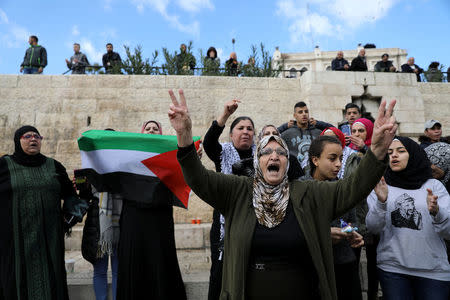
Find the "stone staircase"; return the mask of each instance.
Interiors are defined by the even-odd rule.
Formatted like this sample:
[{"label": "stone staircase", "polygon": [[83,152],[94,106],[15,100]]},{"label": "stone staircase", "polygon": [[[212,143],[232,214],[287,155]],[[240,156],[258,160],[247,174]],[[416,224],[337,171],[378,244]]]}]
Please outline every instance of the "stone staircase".
[{"label": "stone staircase", "polygon": [[[209,233],[211,224],[175,224],[175,235],[178,259],[183,279],[185,285],[188,299],[202,300],[207,298],[210,264]],[[65,239],[66,250],[65,254],[69,294],[71,300],[95,300],[95,296],[92,283],[93,271],[92,265],[84,259],[81,254],[81,248],[82,226],[78,225],[73,228],[71,237]],[[108,276],[108,281],[111,282],[111,274],[109,271]]]},{"label": "stone staircase", "polygon": [[[179,264],[187,294],[189,300],[200,300],[207,299],[209,276],[209,271],[211,263],[210,258],[210,246],[209,233],[211,226],[210,222],[203,224],[175,224],[175,237]],[[65,239],[66,251],[65,256],[70,300],[95,300],[95,297],[92,283],[93,269],[92,265],[84,259],[81,254],[81,248],[82,226],[78,225],[73,228],[71,237]],[[360,272],[361,284],[363,292],[363,299],[367,299],[366,295],[367,287],[367,274],[361,270],[366,270],[366,258],[365,251],[363,248],[361,254]],[[108,278],[110,284],[111,281],[111,275],[109,271]]]}]

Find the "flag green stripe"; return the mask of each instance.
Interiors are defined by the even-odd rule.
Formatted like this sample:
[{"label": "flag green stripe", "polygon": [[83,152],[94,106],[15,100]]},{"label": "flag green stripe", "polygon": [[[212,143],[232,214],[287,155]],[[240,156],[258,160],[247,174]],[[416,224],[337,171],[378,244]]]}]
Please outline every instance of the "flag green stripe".
[{"label": "flag green stripe", "polygon": [[[83,151],[91,151],[105,149],[110,149],[131,150],[158,153],[163,153],[177,149],[177,141],[176,136],[144,134],[138,133],[120,132],[114,131],[94,130],[90,130],[83,133],[81,137],[78,140],[79,149]],[[197,136],[193,138],[195,142],[201,138]]]}]

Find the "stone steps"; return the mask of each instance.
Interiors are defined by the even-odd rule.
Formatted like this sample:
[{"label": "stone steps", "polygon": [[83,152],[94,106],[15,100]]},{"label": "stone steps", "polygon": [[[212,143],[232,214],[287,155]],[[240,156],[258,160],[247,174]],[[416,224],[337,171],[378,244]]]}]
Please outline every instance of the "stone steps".
[{"label": "stone steps", "polygon": [[[211,223],[205,223],[201,224],[175,224],[175,237],[176,245],[177,249],[202,249],[206,248],[210,246],[210,240],[209,236],[211,225]],[[83,225],[81,224],[73,227],[71,236],[69,238],[65,238],[65,249],[71,251],[77,251],[81,250],[81,244],[83,229]]]}]

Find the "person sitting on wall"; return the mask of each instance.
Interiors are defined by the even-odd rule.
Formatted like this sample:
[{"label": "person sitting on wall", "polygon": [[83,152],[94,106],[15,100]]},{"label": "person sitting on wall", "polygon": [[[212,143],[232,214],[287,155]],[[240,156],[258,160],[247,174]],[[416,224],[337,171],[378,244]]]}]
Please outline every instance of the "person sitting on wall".
[{"label": "person sitting on wall", "polygon": [[420,74],[423,73],[424,70],[417,65],[415,63],[414,57],[410,57],[407,62],[407,63],[402,65],[401,67],[401,71],[403,72],[410,73],[415,73],[417,78],[417,82],[421,82]]},{"label": "person sitting on wall", "polygon": [[333,71],[348,71],[350,68],[348,61],[345,58],[344,60],[344,56],[343,51],[338,51],[337,56],[332,62],[332,64],[331,66]]},{"label": "person sitting on wall", "polygon": [[366,71],[368,70],[366,60],[365,54],[365,50],[364,48],[360,50],[358,56],[352,60],[350,70],[353,71]]},{"label": "person sitting on wall", "polygon": [[377,62],[375,66],[374,67],[374,71],[377,72],[395,72],[396,70],[397,69],[393,66],[393,62],[389,60],[389,54],[386,53],[381,56],[381,58],[382,60]]}]

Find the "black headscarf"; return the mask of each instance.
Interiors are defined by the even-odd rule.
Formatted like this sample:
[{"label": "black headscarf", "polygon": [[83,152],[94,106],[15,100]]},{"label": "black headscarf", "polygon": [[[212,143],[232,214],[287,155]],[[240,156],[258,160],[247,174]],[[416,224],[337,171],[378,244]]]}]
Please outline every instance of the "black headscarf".
[{"label": "black headscarf", "polygon": [[420,188],[427,180],[432,178],[431,168],[431,164],[425,152],[416,142],[411,139],[406,137],[397,136],[394,138],[401,142],[409,153],[409,159],[406,167],[403,171],[394,172],[390,167],[386,170],[385,177],[386,182],[388,185],[411,190]]},{"label": "black headscarf", "polygon": [[40,153],[33,155],[29,155],[24,152],[21,146],[20,141],[21,136],[27,132],[34,132],[40,135],[39,131],[35,127],[27,125],[18,129],[15,133],[14,137],[15,151],[13,155],[11,156],[14,161],[22,165],[30,167],[36,167],[41,165],[46,161],[46,157]]}]

